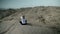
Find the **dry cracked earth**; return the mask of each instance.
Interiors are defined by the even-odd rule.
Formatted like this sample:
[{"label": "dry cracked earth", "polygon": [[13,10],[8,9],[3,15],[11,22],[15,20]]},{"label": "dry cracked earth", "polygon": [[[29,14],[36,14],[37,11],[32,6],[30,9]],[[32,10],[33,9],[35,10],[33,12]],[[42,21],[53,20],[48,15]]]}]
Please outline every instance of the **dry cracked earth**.
[{"label": "dry cracked earth", "polygon": [[[0,19],[0,34],[60,34],[60,7],[45,7],[41,6],[43,7],[36,7],[26,8],[22,8],[18,10],[18,11],[11,15],[3,18],[4,19]],[[22,14],[26,16],[27,22],[29,24],[25,25],[22,25],[19,23],[20,19],[20,17]],[[20,11],[19,12],[19,10],[20,10]]]}]

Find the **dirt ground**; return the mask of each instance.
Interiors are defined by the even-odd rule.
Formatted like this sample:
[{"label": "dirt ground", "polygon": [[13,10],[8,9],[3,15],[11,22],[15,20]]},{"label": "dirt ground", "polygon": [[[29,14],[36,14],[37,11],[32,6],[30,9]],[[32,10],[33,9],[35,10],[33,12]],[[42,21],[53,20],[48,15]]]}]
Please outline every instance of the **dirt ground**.
[{"label": "dirt ground", "polygon": [[[11,15],[0,20],[0,34],[60,34],[60,8],[58,7],[34,7],[32,8],[23,8],[19,9],[22,11],[19,11]],[[18,22],[20,21],[20,17],[21,15],[25,15],[26,19],[27,19],[27,23],[29,24],[26,25],[22,25]]]}]

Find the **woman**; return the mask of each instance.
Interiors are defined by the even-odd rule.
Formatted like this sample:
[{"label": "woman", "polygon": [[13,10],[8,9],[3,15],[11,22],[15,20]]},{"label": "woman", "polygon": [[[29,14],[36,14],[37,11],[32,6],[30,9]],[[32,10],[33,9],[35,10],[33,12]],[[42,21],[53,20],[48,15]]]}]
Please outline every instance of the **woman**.
[{"label": "woman", "polygon": [[21,21],[19,22],[23,25],[26,25],[27,23],[27,19],[26,21],[25,16],[21,16]]}]

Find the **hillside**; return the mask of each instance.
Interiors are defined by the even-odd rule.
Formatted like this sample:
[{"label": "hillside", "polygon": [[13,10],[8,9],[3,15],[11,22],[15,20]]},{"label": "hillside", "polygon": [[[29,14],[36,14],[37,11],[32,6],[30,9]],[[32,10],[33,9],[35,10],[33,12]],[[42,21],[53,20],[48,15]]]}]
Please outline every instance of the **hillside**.
[{"label": "hillside", "polygon": [[[46,8],[45,6],[39,6],[39,7],[20,8],[20,9],[15,9],[13,10],[11,9],[11,10],[6,10],[4,11],[2,10],[3,12],[0,12],[0,17],[2,17],[3,16],[4,18],[3,19],[0,19],[0,34],[60,34],[60,7],[48,6]],[[28,25],[22,25],[19,22],[20,21],[20,17],[22,14],[25,15],[27,20],[28,20]],[[3,15],[5,15],[5,14],[8,15],[8,14],[12,14],[6,17],[4,16]],[[13,12],[11,12],[12,10]],[[7,13],[7,12],[9,12]],[[4,14],[2,15],[2,14]],[[7,12],[6,11],[7,11]],[[14,12],[15,11],[15,12]]]}]

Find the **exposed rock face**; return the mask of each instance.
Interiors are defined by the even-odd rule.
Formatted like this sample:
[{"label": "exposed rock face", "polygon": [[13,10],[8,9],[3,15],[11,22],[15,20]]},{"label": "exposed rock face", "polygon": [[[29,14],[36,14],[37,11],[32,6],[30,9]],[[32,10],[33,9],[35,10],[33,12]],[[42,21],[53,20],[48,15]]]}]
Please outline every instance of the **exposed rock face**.
[{"label": "exposed rock face", "polygon": [[[3,18],[3,19],[0,20],[0,34],[60,34],[60,7],[44,7],[44,6],[41,6],[41,7],[21,8],[21,9],[12,10],[11,8],[10,10],[7,11],[7,10],[5,12],[2,12],[0,13],[0,18],[2,16],[1,14],[5,15],[5,14],[8,15],[8,14],[12,14],[12,15]],[[20,21],[20,17],[22,14],[26,16],[26,19],[27,19],[28,23],[27,25],[22,25],[19,22]],[[15,11],[16,13],[13,12]],[[8,11],[10,11],[9,13]],[[12,13],[14,13],[13,15]],[[12,11],[12,12],[11,12]]]}]

